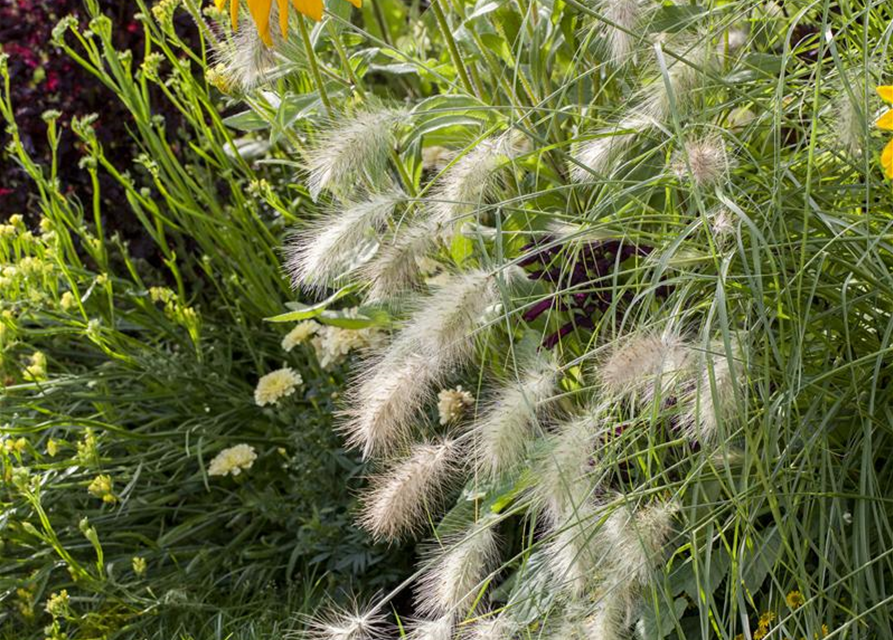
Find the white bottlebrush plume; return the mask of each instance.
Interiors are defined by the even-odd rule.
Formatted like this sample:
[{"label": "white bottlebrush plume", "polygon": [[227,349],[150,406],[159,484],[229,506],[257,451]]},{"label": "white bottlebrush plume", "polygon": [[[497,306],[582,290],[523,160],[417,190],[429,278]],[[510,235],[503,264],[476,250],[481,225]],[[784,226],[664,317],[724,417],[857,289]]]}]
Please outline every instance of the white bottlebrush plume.
[{"label": "white bottlebrush plume", "polygon": [[[681,411],[680,424],[687,437],[702,444],[710,444],[716,440],[721,422],[731,416],[735,408],[736,396],[740,391],[741,363],[730,361],[723,344],[715,342],[710,347],[710,351],[698,357],[690,390],[680,399]],[[731,356],[735,357],[736,351]]]},{"label": "white bottlebrush plume", "polygon": [[509,613],[503,612],[498,614],[480,618],[471,624],[465,626],[462,631],[461,640],[511,640],[513,637],[518,626]]},{"label": "white bottlebrush plume", "polygon": [[388,353],[375,360],[360,373],[348,393],[348,406],[339,429],[346,434],[348,445],[362,449],[363,458],[389,453],[408,440],[413,425],[417,422],[419,413],[431,394],[431,385],[438,379],[439,373],[433,367],[433,362],[420,355]]},{"label": "white bottlebrush plume", "polygon": [[632,56],[637,42],[643,34],[641,28],[648,14],[656,4],[645,0],[599,0],[598,5],[598,11],[606,20],[603,26],[603,31],[606,42],[608,57],[613,64],[618,66],[626,63]]},{"label": "white bottlebrush plume", "polygon": [[591,496],[593,487],[588,477],[592,475],[600,436],[605,433],[600,408],[562,421],[548,437],[548,443],[536,469],[533,493],[534,504],[542,509],[551,522],[557,524],[570,513],[584,505]]},{"label": "white bottlebrush plume", "polygon": [[360,278],[369,284],[364,296],[367,302],[374,303],[385,302],[399,297],[418,288],[421,283],[421,270],[419,264],[438,242],[438,235],[434,224],[427,220],[415,222],[405,228],[400,228],[388,239],[382,242],[376,255],[360,269]]},{"label": "white bottlebrush plume", "polygon": [[269,81],[276,65],[274,49],[265,45],[255,29],[237,29],[227,40],[221,42],[220,47],[215,55],[216,63],[215,72],[221,75],[222,84],[234,87],[243,92],[248,92]]},{"label": "white bottlebrush plume", "polygon": [[672,160],[672,170],[680,180],[689,181],[700,188],[707,188],[719,183],[728,177],[730,162],[725,146],[721,138],[716,135],[709,135],[685,142],[684,148],[676,152]]},{"label": "white bottlebrush plume", "polygon": [[407,640],[451,640],[453,636],[454,621],[452,615],[446,615],[439,618],[428,620],[417,620],[410,623],[409,627],[410,629],[407,635]]},{"label": "white bottlebrush plume", "polygon": [[736,229],[735,216],[729,208],[723,205],[719,205],[708,212],[707,216],[710,230],[715,242],[721,246],[735,233]]},{"label": "white bottlebrush plume", "polygon": [[498,291],[493,275],[483,270],[476,270],[450,276],[434,287],[430,295],[419,298],[416,302],[414,311],[394,339],[391,348],[394,353],[421,354],[425,356],[436,371],[445,372],[460,363],[471,354],[474,343],[475,332],[488,308],[497,302]]},{"label": "white bottlebrush plume", "polygon": [[652,400],[659,390],[662,397],[668,395],[679,382],[689,364],[690,353],[689,348],[678,334],[671,330],[663,333],[651,332],[641,332],[619,339],[607,359],[599,365],[597,375],[602,389],[606,394],[617,398],[630,397],[643,400],[647,402]]},{"label": "white bottlebrush plume", "polygon": [[385,616],[375,609],[361,611],[358,606],[347,609],[333,609],[316,618],[311,618],[308,624],[306,636],[312,640],[379,640],[387,637],[388,626]]},{"label": "white bottlebrush plume", "polygon": [[583,623],[585,631],[585,640],[623,640],[627,634],[624,634],[625,626],[624,622],[626,607],[626,601],[625,594],[607,592],[596,606],[595,610],[586,617]]},{"label": "white bottlebrush plume", "polygon": [[380,109],[358,113],[344,118],[341,124],[330,129],[317,140],[315,146],[306,152],[306,163],[309,174],[307,182],[311,197],[315,200],[325,188],[338,192],[351,191],[368,176],[375,179],[384,174],[394,141],[394,130],[406,118],[406,112],[398,109]]},{"label": "white bottlebrush plume", "polygon": [[603,571],[606,589],[618,591],[640,587],[648,584],[655,568],[660,565],[663,549],[672,531],[672,520],[680,508],[676,501],[654,503],[641,508],[635,513],[632,508],[625,505],[616,508],[606,520],[599,535],[604,549],[610,549]]},{"label": "white bottlebrush plume", "polygon": [[642,91],[642,97],[617,122],[598,133],[598,137],[577,145],[573,152],[576,162],[570,165],[571,178],[578,182],[588,182],[600,175],[609,175],[622,165],[620,160],[638,140],[640,136],[654,130],[656,125],[665,122],[670,114],[670,89],[680,112],[687,110],[697,94],[697,89],[717,59],[716,47],[711,38],[707,37],[688,47],[680,47],[680,58],[666,57],[667,79],[656,73],[656,79]]},{"label": "white bottlebrush plume", "polygon": [[598,522],[599,516],[595,506],[591,503],[584,503],[564,516],[562,520],[554,522],[550,527],[550,533],[544,548],[548,560],[547,564],[552,590],[568,594],[573,597],[582,595],[597,582],[599,569],[605,554],[600,544]]},{"label": "white bottlebrush plume", "polygon": [[449,482],[460,467],[458,446],[455,441],[447,439],[442,442],[415,444],[408,457],[396,463],[389,469],[372,479],[370,488],[364,496],[360,522],[377,540],[396,540],[418,531],[428,520],[427,516],[431,510],[437,507]]},{"label": "white bottlebrush plume", "polygon": [[292,278],[294,286],[304,286],[310,289],[323,289],[330,286],[368,260],[378,246],[377,235],[393,213],[396,206],[404,197],[401,193],[376,194],[363,201],[339,205],[320,217],[304,230],[297,232],[291,239],[288,246],[286,267]]},{"label": "white bottlebrush plume", "polygon": [[425,615],[464,615],[476,598],[481,587],[498,559],[499,539],[492,526],[478,522],[465,534],[446,539],[424,553],[423,560],[426,567],[418,581],[415,601],[417,611]]},{"label": "white bottlebrush plume", "polygon": [[508,159],[514,158],[525,150],[526,141],[515,132],[510,132],[480,141],[472,150],[457,160],[438,178],[438,183],[431,196],[431,214],[433,219],[447,231],[459,220],[472,214],[474,210],[487,200],[498,183],[496,171]]},{"label": "white bottlebrush plume", "polygon": [[534,435],[538,418],[545,404],[554,394],[559,371],[555,363],[539,354],[526,369],[520,372],[519,379],[510,381],[497,392],[495,397],[474,426],[475,456],[479,471],[486,476],[494,477],[502,473],[522,459]]}]

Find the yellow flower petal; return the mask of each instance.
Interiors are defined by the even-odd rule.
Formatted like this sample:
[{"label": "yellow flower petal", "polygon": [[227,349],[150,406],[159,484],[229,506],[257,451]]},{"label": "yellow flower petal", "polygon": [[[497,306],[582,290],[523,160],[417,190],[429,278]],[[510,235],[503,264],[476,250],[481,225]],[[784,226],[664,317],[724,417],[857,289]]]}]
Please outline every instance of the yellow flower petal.
[{"label": "yellow flower petal", "polygon": [[[247,0],[249,9],[262,41],[268,46],[272,46],[272,40],[269,30],[269,23],[272,4],[272,0]],[[233,0],[234,5],[238,0]]]},{"label": "yellow flower petal", "polygon": [[890,109],[881,116],[876,120],[875,125],[879,128],[885,130],[893,131],[893,109]]},{"label": "yellow flower petal", "polygon": [[893,85],[888,85],[884,86],[879,86],[875,88],[879,96],[885,101],[889,103],[893,103]]},{"label": "yellow flower petal", "polygon": [[277,0],[279,17],[280,30],[283,38],[287,38],[288,26],[288,0]]},{"label": "yellow flower petal", "polygon": [[298,12],[310,18],[315,21],[319,21],[322,19],[323,9],[323,0],[291,0],[293,5]]},{"label": "yellow flower petal", "polygon": [[215,5],[218,10],[221,10],[224,6],[226,4],[227,0],[215,0]]},{"label": "yellow flower petal", "polygon": [[230,0],[231,23],[233,30],[237,29],[238,25],[238,16],[239,10],[240,0]]},{"label": "yellow flower petal", "polygon": [[357,8],[362,8],[362,0],[348,0],[351,4]]},{"label": "yellow flower petal", "polygon": [[885,174],[887,178],[893,179],[893,138],[887,144],[882,152],[880,160]]}]

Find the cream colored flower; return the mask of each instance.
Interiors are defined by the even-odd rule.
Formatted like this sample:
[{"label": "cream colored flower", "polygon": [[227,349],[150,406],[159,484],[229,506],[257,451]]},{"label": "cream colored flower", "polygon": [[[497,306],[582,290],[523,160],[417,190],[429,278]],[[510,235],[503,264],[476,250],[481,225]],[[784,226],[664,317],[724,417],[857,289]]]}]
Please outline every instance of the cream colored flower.
[{"label": "cream colored flower", "polygon": [[282,348],[287,352],[291,351],[296,346],[302,344],[311,338],[317,331],[320,326],[311,321],[305,321],[297,324],[283,339],[281,343]]},{"label": "cream colored flower", "polygon": [[252,446],[245,444],[239,444],[232,447],[220,451],[211,462],[208,469],[208,475],[213,476],[223,476],[227,475],[238,476],[243,470],[246,471],[251,468],[257,457],[255,450]]},{"label": "cream colored flower", "polygon": [[438,409],[440,420],[440,424],[444,425],[458,421],[462,416],[467,408],[473,406],[475,400],[471,393],[464,391],[460,385],[453,389],[444,389],[439,392],[438,397]]},{"label": "cream colored flower", "polygon": [[277,404],[281,398],[291,395],[303,382],[302,378],[299,373],[288,367],[283,367],[264,376],[260,379],[255,390],[255,401],[258,406],[263,406],[271,404]]},{"label": "cream colored flower", "polygon": [[355,330],[332,326],[322,326],[318,331],[313,343],[320,365],[324,368],[328,368],[342,361],[350,352],[380,346],[384,339],[384,334],[376,328],[372,327]]}]

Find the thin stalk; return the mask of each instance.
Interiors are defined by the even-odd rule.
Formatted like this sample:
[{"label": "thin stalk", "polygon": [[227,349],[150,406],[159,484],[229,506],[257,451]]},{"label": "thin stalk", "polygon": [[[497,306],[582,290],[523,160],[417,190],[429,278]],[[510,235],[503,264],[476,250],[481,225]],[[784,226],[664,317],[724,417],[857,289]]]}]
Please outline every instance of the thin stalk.
[{"label": "thin stalk", "polygon": [[300,32],[310,66],[311,74],[317,87],[318,92],[329,117],[334,113],[332,106],[325,89],[322,77],[320,73],[315,53],[305,23],[305,17],[302,15],[298,15],[298,23]]},{"label": "thin stalk", "polygon": [[447,44],[450,55],[460,77],[460,79],[467,93],[471,95],[477,95],[471,82],[461,57],[445,16],[438,0],[430,4],[431,8],[434,13],[438,26]]}]

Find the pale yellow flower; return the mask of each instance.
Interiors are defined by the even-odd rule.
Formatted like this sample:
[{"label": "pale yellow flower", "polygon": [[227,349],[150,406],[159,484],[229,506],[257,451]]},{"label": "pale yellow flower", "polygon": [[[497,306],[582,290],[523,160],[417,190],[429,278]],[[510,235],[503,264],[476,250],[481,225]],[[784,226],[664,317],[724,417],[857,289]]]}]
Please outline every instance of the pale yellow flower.
[{"label": "pale yellow flower", "polygon": [[208,469],[208,475],[213,476],[224,476],[228,475],[237,476],[243,471],[250,469],[257,457],[255,450],[252,446],[245,444],[239,444],[232,447],[220,451],[211,462]]},{"label": "pale yellow flower", "polygon": [[64,589],[57,593],[52,593],[47,602],[45,608],[46,612],[50,614],[54,618],[62,617],[68,612],[70,599],[66,589]]},{"label": "pale yellow flower", "polygon": [[303,383],[302,376],[289,367],[284,368],[274,371],[262,377],[259,381],[255,390],[255,401],[258,406],[263,406],[271,404],[277,404],[279,400],[292,394]]},{"label": "pale yellow flower", "polygon": [[60,301],[60,305],[63,310],[68,311],[75,307],[76,303],[75,296],[69,291],[67,291],[62,294]]},{"label": "pale yellow flower", "polygon": [[26,380],[35,381],[42,381],[47,379],[47,360],[45,354],[40,351],[35,351],[30,358],[30,363],[25,369],[23,373]]},{"label": "pale yellow flower", "polygon": [[296,325],[283,339],[281,345],[284,351],[290,351],[296,346],[304,343],[317,332],[319,325],[311,321],[305,321]]},{"label": "pale yellow flower", "polygon": [[444,389],[439,392],[438,397],[438,409],[441,425],[446,425],[455,422],[461,418],[467,408],[472,406],[475,400],[470,392],[463,390],[460,385],[453,389]]},{"label": "pale yellow flower", "polygon": [[140,577],[144,575],[147,569],[147,562],[143,557],[135,556],[132,559],[132,567],[135,574]]},{"label": "pale yellow flower", "polygon": [[88,488],[88,492],[98,498],[100,498],[107,503],[113,503],[117,501],[117,497],[113,494],[113,481],[109,475],[102,474],[93,479]]}]

